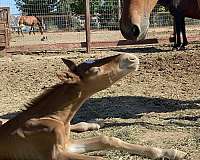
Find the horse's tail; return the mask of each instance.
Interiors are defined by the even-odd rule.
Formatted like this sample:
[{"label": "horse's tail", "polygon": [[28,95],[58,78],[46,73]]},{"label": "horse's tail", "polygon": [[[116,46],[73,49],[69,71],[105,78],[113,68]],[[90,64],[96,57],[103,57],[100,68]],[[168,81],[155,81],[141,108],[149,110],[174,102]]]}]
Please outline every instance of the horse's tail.
[{"label": "horse's tail", "polygon": [[22,21],[22,16],[19,16],[17,20],[18,22],[18,26],[22,25],[20,24],[24,22],[20,22]]},{"label": "horse's tail", "polygon": [[42,21],[39,17],[36,17],[37,21],[38,21],[38,25],[42,27],[44,30],[43,26]]},{"label": "horse's tail", "polygon": [[36,18],[38,22],[37,24],[38,24],[41,34],[43,34],[44,29],[42,21],[39,17],[36,17]]}]

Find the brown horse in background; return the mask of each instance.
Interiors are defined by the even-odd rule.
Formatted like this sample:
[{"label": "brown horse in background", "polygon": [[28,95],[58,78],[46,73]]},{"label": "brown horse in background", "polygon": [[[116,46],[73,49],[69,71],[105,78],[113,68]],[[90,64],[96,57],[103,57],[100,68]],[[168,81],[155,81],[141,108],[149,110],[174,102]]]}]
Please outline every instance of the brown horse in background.
[{"label": "brown horse in background", "polygon": [[34,29],[35,26],[38,26],[40,31],[41,35],[43,35],[43,31],[44,29],[42,25],[42,22],[39,20],[40,19],[34,16],[20,16],[18,24],[19,24],[18,33],[19,35],[21,30],[21,34],[23,35],[22,29],[23,25],[30,26],[31,26],[29,34],[31,34],[31,30],[33,33],[34,34],[35,34]]},{"label": "brown horse in background", "polygon": [[[153,9],[157,3],[159,3],[164,6],[169,8],[170,12],[174,17],[174,23],[175,21],[174,27],[174,31],[176,34],[175,36],[174,47],[177,48],[185,47],[188,43],[186,35],[185,26],[185,22],[184,18],[187,17],[196,19],[200,19],[200,0],[145,0],[147,1],[139,0],[124,0],[124,6],[121,19],[120,22],[120,27],[122,35],[127,39],[132,40],[139,40],[144,39],[147,32],[149,26],[149,22],[150,14]],[[182,33],[183,37],[183,42],[181,45],[181,40],[180,33]]]}]

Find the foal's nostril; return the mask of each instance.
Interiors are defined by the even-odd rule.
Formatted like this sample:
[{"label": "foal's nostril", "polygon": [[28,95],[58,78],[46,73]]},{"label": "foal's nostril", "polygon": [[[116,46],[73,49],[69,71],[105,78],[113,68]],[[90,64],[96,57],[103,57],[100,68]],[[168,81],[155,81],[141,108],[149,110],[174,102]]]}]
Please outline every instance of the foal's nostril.
[{"label": "foal's nostril", "polygon": [[128,61],[133,62],[137,59],[135,58],[131,58],[133,57],[129,58],[128,57]]},{"label": "foal's nostril", "polygon": [[131,31],[132,31],[132,35],[135,37],[138,37],[140,33],[139,27],[137,25],[133,25]]},{"label": "foal's nostril", "polygon": [[127,62],[132,63],[137,63],[135,64],[139,63],[139,59],[134,55],[129,55],[126,59]]}]

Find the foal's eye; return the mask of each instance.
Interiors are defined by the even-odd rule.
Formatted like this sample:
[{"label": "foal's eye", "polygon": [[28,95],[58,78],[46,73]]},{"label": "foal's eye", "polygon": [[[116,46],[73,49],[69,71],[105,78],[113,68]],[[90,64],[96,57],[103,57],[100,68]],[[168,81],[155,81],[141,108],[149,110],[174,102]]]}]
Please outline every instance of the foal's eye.
[{"label": "foal's eye", "polygon": [[96,75],[101,71],[100,67],[94,67],[90,68],[87,72],[87,74]]}]

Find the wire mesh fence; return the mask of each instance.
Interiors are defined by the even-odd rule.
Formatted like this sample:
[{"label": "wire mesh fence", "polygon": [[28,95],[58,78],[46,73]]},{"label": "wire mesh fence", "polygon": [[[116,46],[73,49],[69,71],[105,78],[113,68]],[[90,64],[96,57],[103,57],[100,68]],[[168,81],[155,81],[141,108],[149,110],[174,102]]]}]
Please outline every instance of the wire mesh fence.
[{"label": "wire mesh fence", "polygon": [[[12,34],[11,45],[15,45],[38,44],[43,43],[47,44],[58,43],[71,43],[85,41],[85,25],[84,4],[84,0],[0,0],[0,7],[2,6],[11,7],[10,24],[12,30]],[[109,41],[123,39],[119,29],[119,22],[121,14],[121,10],[123,6],[123,0],[90,0],[91,20],[91,29],[92,33],[91,36],[92,41]],[[161,36],[169,36],[170,32],[172,32],[173,19],[169,12],[164,7],[157,5],[153,11],[150,18],[150,26],[147,38],[158,38]],[[41,20],[43,25],[44,30],[47,37],[46,41],[41,41],[41,36],[38,32],[36,35],[23,34],[26,36],[18,35],[17,32],[19,28],[18,22],[21,15],[30,16],[35,16]],[[193,33],[195,34],[199,33],[199,27],[200,21],[187,18],[186,20],[187,30],[189,30],[191,35]],[[25,24],[22,28],[24,33],[29,33],[31,27]],[[34,31],[40,31],[36,25]]]}]

